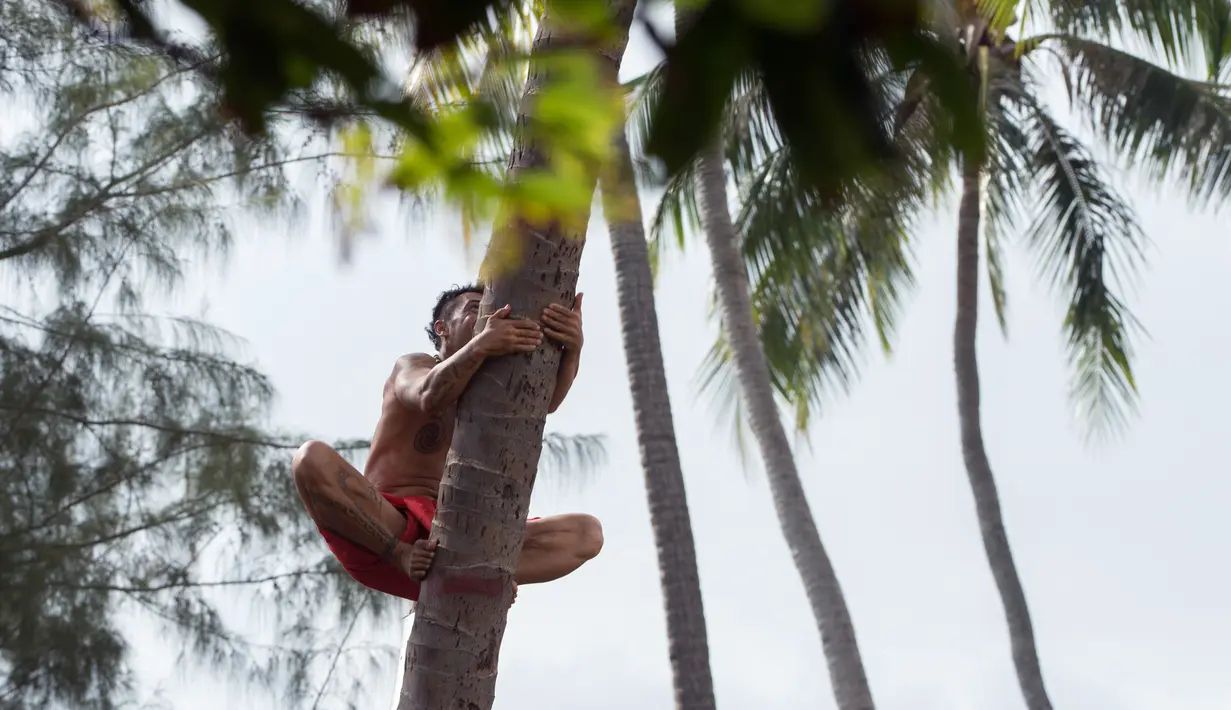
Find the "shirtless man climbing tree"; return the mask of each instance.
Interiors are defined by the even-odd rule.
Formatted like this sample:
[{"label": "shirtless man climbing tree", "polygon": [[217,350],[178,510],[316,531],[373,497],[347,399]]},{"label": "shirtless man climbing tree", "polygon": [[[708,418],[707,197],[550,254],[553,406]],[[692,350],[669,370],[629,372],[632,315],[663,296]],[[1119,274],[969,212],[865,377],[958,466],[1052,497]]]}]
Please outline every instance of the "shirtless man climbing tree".
[{"label": "shirtless man climbing tree", "polygon": [[[438,354],[413,354],[400,357],[384,387],[382,408],[363,475],[328,445],[309,440],[295,454],[292,465],[295,484],[308,511],[334,555],[353,578],[371,589],[417,601],[420,583],[432,565],[436,544],[430,537],[438,492],[454,430],[457,400],[487,357],[531,352],[542,344],[543,334],[564,351],[549,411],[553,412],[563,400],[577,374],[582,343],[581,293],[571,309],[555,303],[543,311],[540,322],[511,318],[508,305],[493,313],[480,333],[474,335],[482,289],[474,284],[441,293],[427,330]],[[603,540],[600,522],[591,515],[571,514],[527,520],[524,545],[514,577],[516,584],[549,582],[568,574],[599,553]]]}]

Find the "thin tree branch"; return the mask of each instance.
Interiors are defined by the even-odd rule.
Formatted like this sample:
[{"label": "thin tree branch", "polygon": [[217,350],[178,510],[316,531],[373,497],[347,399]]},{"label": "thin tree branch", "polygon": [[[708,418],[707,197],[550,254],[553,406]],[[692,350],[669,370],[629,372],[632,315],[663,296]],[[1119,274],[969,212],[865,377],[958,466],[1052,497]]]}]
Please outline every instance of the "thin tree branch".
[{"label": "thin tree branch", "polygon": [[[265,583],[308,576],[336,576],[336,572],[325,570],[299,570],[297,571],[250,578],[203,581],[186,580],[153,585],[143,585],[69,584],[52,583],[48,585],[57,588],[78,590],[103,591],[128,594],[143,594],[156,593],[173,589],[194,588],[209,588],[259,585]],[[11,585],[1,585],[5,588],[15,588]]]},{"label": "thin tree branch", "polygon": [[347,641],[352,633],[361,614],[368,604],[371,598],[370,596],[365,596],[359,607],[357,608],[343,637],[339,642],[337,649],[333,657],[327,673],[317,693],[312,706],[312,710],[317,710],[320,701],[326,688],[330,682],[335,671],[340,657]]},{"label": "thin tree branch", "polygon": [[398,156],[371,153],[362,155],[351,153],[333,151],[312,155],[282,160],[189,181],[144,191],[113,193],[113,197],[148,197],[204,185],[244,174],[254,173],[291,164],[325,159],[333,157],[351,158],[356,157],[367,157],[390,161],[397,160]]},{"label": "thin tree branch", "polygon": [[[0,211],[4,208],[24,190],[51,158],[69,134],[90,116],[100,111],[106,111],[146,96],[168,80],[181,75],[196,68],[196,66],[184,66],[176,69],[151,82],[148,86],[134,93],[90,107],[72,117],[58,134],[47,151],[16,187],[13,192],[0,199]],[[10,258],[0,251],[0,260]]]},{"label": "thin tree branch", "polygon": [[[290,450],[299,448],[303,442],[281,441],[250,436],[242,433],[190,428],[143,420],[126,418],[94,419],[66,412],[44,408],[32,407],[27,409],[29,413],[60,418],[85,426],[112,427],[139,427],[167,433],[203,437],[224,443],[253,445],[280,450]],[[340,451],[353,451],[369,448],[369,443],[365,440],[344,443],[335,448]],[[0,411],[20,411],[21,408],[0,403]]]},{"label": "thin tree branch", "polygon": [[23,547],[36,551],[45,549],[52,550],[80,549],[101,545],[118,540],[165,525],[183,521],[208,513],[224,505],[223,501],[205,505],[195,505],[199,501],[194,500],[179,507],[191,505],[189,510],[166,515],[95,538],[89,540],[73,542],[41,542],[28,544]]},{"label": "thin tree branch", "polygon": [[6,531],[5,536],[10,537],[30,534],[48,526],[57,518],[73,508],[110,491],[123,484],[177,457],[214,446],[216,443],[201,443],[177,449],[165,455],[147,462],[128,474],[116,476],[99,487],[82,494],[62,505],[56,510],[44,516],[38,523],[22,529]]}]

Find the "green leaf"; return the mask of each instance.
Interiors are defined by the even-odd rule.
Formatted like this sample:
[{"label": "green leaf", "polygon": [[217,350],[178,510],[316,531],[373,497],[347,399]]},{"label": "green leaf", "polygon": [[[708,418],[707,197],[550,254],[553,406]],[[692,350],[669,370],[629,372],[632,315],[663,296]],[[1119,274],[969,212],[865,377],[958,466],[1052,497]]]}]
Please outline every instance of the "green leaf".
[{"label": "green leaf", "polygon": [[653,98],[650,112],[652,129],[645,146],[646,153],[662,160],[667,174],[674,174],[690,163],[704,145],[715,137],[736,76],[752,60],[748,38],[739,25],[740,17],[726,0],[714,0],[696,12],[687,30],[667,52],[661,90]]},{"label": "green leaf", "polygon": [[821,22],[830,4],[825,0],[738,0],[738,4],[744,16],[772,28],[787,31],[798,31],[812,28]]}]

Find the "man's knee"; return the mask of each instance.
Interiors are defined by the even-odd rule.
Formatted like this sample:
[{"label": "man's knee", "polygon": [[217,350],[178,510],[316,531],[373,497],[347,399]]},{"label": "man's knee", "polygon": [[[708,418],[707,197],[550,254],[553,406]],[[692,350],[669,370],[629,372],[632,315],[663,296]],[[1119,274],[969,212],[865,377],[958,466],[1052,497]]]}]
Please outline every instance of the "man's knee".
[{"label": "man's knee", "polygon": [[579,514],[576,519],[577,523],[577,552],[579,556],[587,560],[592,559],[601,552],[604,541],[602,526],[600,522],[596,517],[586,514]]},{"label": "man's knee", "polygon": [[310,440],[303,444],[294,455],[291,466],[293,476],[297,487],[301,490],[309,490],[319,488],[325,481],[330,462],[335,454],[328,445],[320,441]]}]

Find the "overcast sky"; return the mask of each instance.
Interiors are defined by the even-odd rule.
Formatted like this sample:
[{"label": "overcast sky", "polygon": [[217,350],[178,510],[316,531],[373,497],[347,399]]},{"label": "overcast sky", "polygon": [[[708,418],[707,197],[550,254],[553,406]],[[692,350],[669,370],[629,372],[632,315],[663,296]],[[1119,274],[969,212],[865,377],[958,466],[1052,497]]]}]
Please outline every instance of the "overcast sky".
[{"label": "overcast sky", "polygon": [[[1226,710],[1231,704],[1231,573],[1227,569],[1231,378],[1227,373],[1230,245],[1227,216],[1194,215],[1176,196],[1130,193],[1154,245],[1131,303],[1150,334],[1136,345],[1142,411],[1119,441],[1085,446],[1067,396],[1061,301],[1040,285],[1029,253],[1015,248],[1009,261],[1010,339],[1002,339],[986,306],[979,341],[985,434],[1013,549],[1033,615],[1045,677],[1057,708]],[[906,308],[892,359],[873,352],[853,394],[835,401],[811,430],[812,453],[800,446],[798,462],[817,522],[846,594],[876,701],[883,710],[1015,710],[1025,707],[1017,690],[999,601],[984,558],[959,449],[951,350],[956,205],[949,204],[916,237],[918,287]],[[370,435],[379,411],[381,385],[398,355],[430,347],[423,331],[437,292],[476,275],[481,243],[466,257],[455,218],[410,224],[391,208],[378,207],[376,235],[359,243],[352,264],[341,266],[327,213],[316,208],[308,229],[247,225],[227,270],[204,271],[176,303],[185,310],[208,300],[208,319],[248,339],[251,355],[278,386],[277,424],[329,438]],[[594,215],[582,266],[587,340],[581,374],[549,429],[607,435],[610,463],[587,487],[540,487],[532,514],[587,511],[603,519],[607,544],[601,556],[564,581],[523,590],[505,635],[496,707],[505,710],[567,708],[667,710],[672,704],[664,619],[619,330],[612,259],[605,224]],[[726,426],[696,394],[694,377],[716,330],[707,317],[710,269],[702,241],[694,240],[686,253],[666,260],[656,296],[665,358],[697,546],[718,702],[724,708],[830,708],[834,706],[816,629],[775,518],[759,463],[743,469]],[[268,707],[268,702],[235,695],[223,681],[175,671],[165,648],[144,642],[138,659],[145,684],[177,689],[179,708]],[[363,677],[378,707],[386,707],[394,689],[392,672]],[[401,622],[392,617],[371,639],[398,644]],[[651,61],[638,32],[627,74]]]}]

